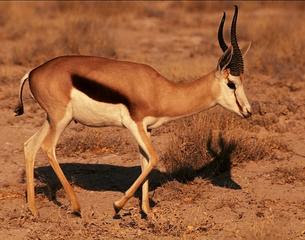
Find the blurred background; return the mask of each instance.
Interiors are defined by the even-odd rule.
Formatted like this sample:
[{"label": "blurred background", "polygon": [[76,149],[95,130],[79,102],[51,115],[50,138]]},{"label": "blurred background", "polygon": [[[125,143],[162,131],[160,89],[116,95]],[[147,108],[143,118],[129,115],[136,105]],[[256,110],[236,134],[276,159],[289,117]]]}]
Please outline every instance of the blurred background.
[{"label": "blurred background", "polygon": [[[221,53],[217,41],[217,30],[223,11],[227,11],[226,36],[229,41],[229,32],[233,10],[233,5],[237,4],[240,8],[238,24],[238,38],[241,45],[252,40],[253,44],[249,58],[251,62],[249,67],[256,71],[275,74],[280,71],[297,73],[296,69],[304,65],[304,59],[302,51],[304,47],[304,15],[305,3],[300,1],[274,2],[245,2],[241,1],[211,2],[190,1],[182,2],[147,2],[143,1],[129,2],[45,2],[0,2],[1,14],[0,18],[1,34],[0,64],[11,64],[34,67],[58,55],[76,54],[93,55],[144,62],[151,64],[166,74],[171,75],[168,71],[176,71],[177,65],[184,64],[184,61],[191,62],[192,72],[196,75],[214,67]],[[176,73],[172,77],[185,77],[191,73]]]},{"label": "blurred background", "polygon": [[[178,239],[247,239],[256,240],[304,239],[305,225],[304,193],[305,99],[304,53],[305,45],[305,2],[299,1],[203,1],[160,1],[70,2],[42,1],[36,2],[0,2],[0,198],[1,202],[0,217],[0,238],[23,239],[101,239],[101,235],[108,239]],[[120,220],[112,220],[112,202],[120,197],[140,171],[137,145],[126,130],[114,128],[95,129],[72,123],[59,141],[57,152],[65,172],[76,191],[83,207],[82,218],[74,218],[67,214],[69,203],[44,154],[37,155],[36,166],[37,203],[41,216],[38,221],[33,219],[26,209],[23,149],[23,144],[41,125],[46,115],[30,97],[27,86],[24,92],[25,114],[17,118],[12,115],[18,96],[19,81],[26,72],[57,56],[78,54],[100,56],[149,64],[171,81],[191,81],[215,69],[222,52],[218,44],[217,31],[224,10],[227,14],[224,35],[228,44],[230,39],[230,26],[235,4],[239,6],[237,36],[240,48],[252,41],[252,46],[245,59],[245,74],[244,87],[254,113],[252,117],[246,120],[218,107],[191,117],[172,122],[152,132],[152,139],[161,159],[158,169],[153,175],[150,195],[155,203],[153,219],[142,219],[139,213],[139,194],[131,201]],[[51,197],[52,188],[56,194],[61,206]]]}]

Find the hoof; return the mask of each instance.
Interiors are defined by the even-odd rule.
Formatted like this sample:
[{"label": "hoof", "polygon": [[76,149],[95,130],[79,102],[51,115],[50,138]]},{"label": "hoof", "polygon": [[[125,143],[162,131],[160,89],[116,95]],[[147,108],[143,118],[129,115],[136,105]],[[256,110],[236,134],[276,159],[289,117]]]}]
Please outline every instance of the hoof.
[{"label": "hoof", "polygon": [[81,217],[79,218],[83,217],[81,215],[81,211],[79,210],[75,210],[77,211],[72,211],[71,214],[72,215],[76,217]]},{"label": "hoof", "polygon": [[145,218],[146,219],[149,214],[150,214],[151,210],[149,203],[150,202],[146,202],[146,203],[145,205],[143,201],[142,203],[141,212],[140,211],[142,218]]},{"label": "hoof", "polygon": [[146,211],[141,210],[140,212],[141,216],[141,219],[146,219],[147,221],[148,217],[148,213],[144,212]]},{"label": "hoof", "polygon": [[121,208],[117,206],[116,205],[114,201],[113,206],[113,207],[115,211],[115,215],[116,215],[120,212]]},{"label": "hoof", "polygon": [[121,219],[121,216],[119,214],[115,214],[113,217],[113,219]]},{"label": "hoof", "polygon": [[39,217],[39,213],[36,208],[29,208],[30,212],[31,212],[32,216],[36,218]]}]

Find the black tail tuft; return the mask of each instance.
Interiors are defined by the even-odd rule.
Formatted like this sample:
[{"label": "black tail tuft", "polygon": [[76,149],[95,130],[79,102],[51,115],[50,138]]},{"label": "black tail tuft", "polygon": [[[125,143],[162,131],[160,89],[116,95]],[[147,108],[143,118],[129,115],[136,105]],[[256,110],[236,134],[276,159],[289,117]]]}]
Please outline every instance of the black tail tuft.
[{"label": "black tail tuft", "polygon": [[23,114],[24,113],[24,109],[22,104],[18,104],[15,109],[14,112],[15,112],[15,116],[19,116]]}]

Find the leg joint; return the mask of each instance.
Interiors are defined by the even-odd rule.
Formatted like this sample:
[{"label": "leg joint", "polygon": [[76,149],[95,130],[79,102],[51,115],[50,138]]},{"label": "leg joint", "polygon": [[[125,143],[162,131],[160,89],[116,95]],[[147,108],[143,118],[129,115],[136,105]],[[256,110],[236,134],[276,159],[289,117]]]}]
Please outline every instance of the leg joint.
[{"label": "leg joint", "polygon": [[150,160],[150,162],[153,168],[158,164],[159,160],[159,158],[155,152],[151,157]]}]

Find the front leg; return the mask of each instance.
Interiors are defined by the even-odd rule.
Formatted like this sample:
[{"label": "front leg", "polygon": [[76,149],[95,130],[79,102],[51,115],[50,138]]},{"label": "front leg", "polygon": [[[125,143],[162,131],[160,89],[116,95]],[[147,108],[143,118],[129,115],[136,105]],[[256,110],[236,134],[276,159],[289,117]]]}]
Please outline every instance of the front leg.
[{"label": "front leg", "polygon": [[[149,182],[148,177],[147,179],[142,185],[142,192],[141,207],[142,211],[147,215],[148,215],[150,211],[149,196]],[[141,158],[141,167],[142,173],[148,164],[148,160],[147,155],[143,151],[139,145],[140,156]],[[151,133],[151,131],[149,130],[145,132],[150,139]]]},{"label": "front leg", "polygon": [[144,202],[142,206],[144,206],[143,211],[147,214],[149,210],[148,187],[148,183],[147,178],[149,174],[158,162],[158,157],[155,151],[152,146],[150,139],[146,131],[145,132],[146,127],[144,126],[142,122],[135,122],[131,121],[126,127],[128,128],[136,139],[146,159],[150,159],[148,163],[147,162],[143,164],[143,170],[140,175],[132,185],[125,193],[123,197],[117,201],[114,202],[114,208],[117,214],[126,203],[134,194],[139,187],[144,181],[143,188],[144,188],[143,193],[144,198],[143,201]]},{"label": "front leg", "polygon": [[[142,188],[142,211],[147,215],[148,215],[150,211],[149,200],[149,194],[148,196],[149,190],[149,182],[147,177],[147,180],[143,183]],[[139,149],[141,156],[141,166],[142,172],[143,172],[145,168],[148,164],[148,162],[147,155],[142,150],[140,146],[139,145]],[[146,133],[150,140],[151,133],[151,130],[147,130]]]},{"label": "front leg", "polygon": [[[148,177],[142,185],[142,192],[141,207],[142,211],[146,214],[148,214],[150,210],[149,201],[149,182]],[[142,172],[143,172],[145,168],[146,168],[148,164],[148,160],[146,158],[143,153],[141,153],[141,168]],[[142,152],[142,151],[140,148],[140,152]]]}]

